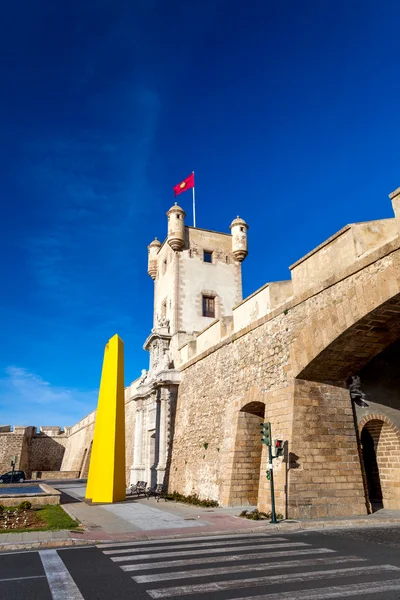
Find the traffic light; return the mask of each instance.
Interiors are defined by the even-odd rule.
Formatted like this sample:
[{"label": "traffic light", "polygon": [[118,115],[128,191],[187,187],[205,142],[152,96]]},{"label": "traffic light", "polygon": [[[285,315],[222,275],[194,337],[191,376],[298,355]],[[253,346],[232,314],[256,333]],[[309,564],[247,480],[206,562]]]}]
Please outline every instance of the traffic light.
[{"label": "traffic light", "polygon": [[267,480],[271,481],[271,471],[269,468],[266,472],[266,476]]},{"label": "traffic light", "polygon": [[271,423],[267,422],[269,423],[262,423],[260,424],[261,442],[262,443],[268,446],[272,445],[271,444]]},{"label": "traffic light", "polygon": [[284,449],[283,444],[284,444],[283,440],[275,440],[275,457],[277,458],[283,455]]}]

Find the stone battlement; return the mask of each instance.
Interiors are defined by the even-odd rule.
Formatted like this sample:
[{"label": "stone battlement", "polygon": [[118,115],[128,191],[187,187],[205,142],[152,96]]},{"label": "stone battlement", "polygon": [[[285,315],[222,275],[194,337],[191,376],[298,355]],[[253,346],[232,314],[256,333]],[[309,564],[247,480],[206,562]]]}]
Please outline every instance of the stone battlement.
[{"label": "stone battlement", "polygon": [[34,426],[22,426],[0,425],[0,435],[4,434],[21,435],[33,436],[34,435],[46,435],[52,437],[58,436],[60,435],[65,436],[69,435],[70,427],[52,426],[41,426],[38,428]]}]

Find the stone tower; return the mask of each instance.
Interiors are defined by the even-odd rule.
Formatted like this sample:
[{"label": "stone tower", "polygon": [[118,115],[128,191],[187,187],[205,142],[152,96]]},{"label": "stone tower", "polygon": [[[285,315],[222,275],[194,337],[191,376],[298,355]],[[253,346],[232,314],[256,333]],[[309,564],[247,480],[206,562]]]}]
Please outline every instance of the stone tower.
[{"label": "stone tower", "polygon": [[197,333],[206,328],[216,319],[232,319],[233,307],[242,300],[241,263],[247,255],[247,225],[242,219],[236,218],[231,225],[232,234],[185,226],[185,211],[176,203],[166,212],[168,220],[168,236],[162,244],[156,238],[148,247],[148,273],[154,281],[154,303],[153,328],[143,347],[150,353],[149,370],[142,370],[142,376],[131,385],[131,398],[135,403],[134,455],[130,478],[132,483],[142,479],[151,485],[165,481],[170,453],[171,428],[181,374],[177,367],[178,349],[187,342],[195,339]]},{"label": "stone tower", "polygon": [[186,214],[182,208],[175,203],[166,214],[168,218],[168,235],[162,246],[156,238],[149,246],[149,274],[154,280],[154,306],[153,329],[167,325],[171,339],[170,351],[172,360],[176,349],[207,326],[215,319],[232,316],[232,308],[242,300],[242,288],[241,263],[247,255],[247,232],[248,226],[244,220],[237,217],[230,226],[232,235],[184,225]]}]

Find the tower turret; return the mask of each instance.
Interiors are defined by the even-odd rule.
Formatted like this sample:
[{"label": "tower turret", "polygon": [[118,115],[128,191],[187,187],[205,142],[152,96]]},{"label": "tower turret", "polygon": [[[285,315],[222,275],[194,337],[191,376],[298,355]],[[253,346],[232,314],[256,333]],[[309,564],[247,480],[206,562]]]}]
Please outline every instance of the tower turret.
[{"label": "tower turret", "polygon": [[168,221],[168,243],[173,250],[176,251],[182,250],[184,248],[185,240],[185,228],[184,221],[186,214],[184,210],[176,203],[171,207],[167,213]]},{"label": "tower turret", "polygon": [[232,237],[232,253],[237,261],[242,262],[246,257],[248,253],[248,247],[247,234],[248,226],[246,222],[238,216],[233,220],[230,226]]},{"label": "tower turret", "polygon": [[161,245],[160,241],[156,238],[148,245],[148,273],[153,280],[156,278],[157,272],[157,256],[160,249]]}]

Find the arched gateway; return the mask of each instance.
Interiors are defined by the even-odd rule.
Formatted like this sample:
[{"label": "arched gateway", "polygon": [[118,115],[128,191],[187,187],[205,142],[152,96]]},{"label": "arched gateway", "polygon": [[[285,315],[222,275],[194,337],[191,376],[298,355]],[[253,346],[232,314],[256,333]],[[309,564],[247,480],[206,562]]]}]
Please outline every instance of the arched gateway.
[{"label": "arched gateway", "polygon": [[400,509],[400,431],[384,414],[374,414],[366,417],[360,422],[359,426],[363,465],[366,481],[366,492],[373,511],[380,508],[393,509]]}]

